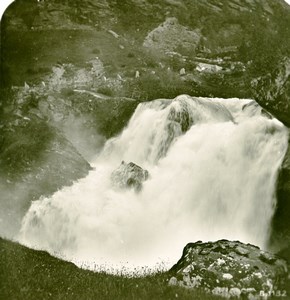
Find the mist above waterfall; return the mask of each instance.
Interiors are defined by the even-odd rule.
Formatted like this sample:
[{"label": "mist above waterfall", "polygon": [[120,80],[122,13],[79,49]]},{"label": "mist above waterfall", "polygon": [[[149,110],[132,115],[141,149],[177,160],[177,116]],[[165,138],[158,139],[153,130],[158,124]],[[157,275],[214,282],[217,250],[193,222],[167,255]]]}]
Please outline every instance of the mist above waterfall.
[{"label": "mist above waterfall", "polygon": [[[275,185],[278,170],[287,149],[287,132],[282,123],[263,114],[262,110],[253,100],[195,98],[183,95],[171,100],[162,99],[139,104],[128,125],[119,136],[107,141],[103,150],[93,161],[94,170],[85,178],[57,192],[51,197],[33,202],[23,221],[19,239],[23,243],[32,247],[44,249],[65,257],[69,260],[90,262],[123,266],[128,262],[128,266],[154,266],[159,262],[166,262],[170,265],[178,259],[185,244],[192,241],[226,239],[248,242],[266,248],[269,235],[270,225],[275,208]],[[123,160],[127,162],[131,161],[148,170],[150,175],[139,194],[132,190],[119,190],[111,184],[111,174]]]}]

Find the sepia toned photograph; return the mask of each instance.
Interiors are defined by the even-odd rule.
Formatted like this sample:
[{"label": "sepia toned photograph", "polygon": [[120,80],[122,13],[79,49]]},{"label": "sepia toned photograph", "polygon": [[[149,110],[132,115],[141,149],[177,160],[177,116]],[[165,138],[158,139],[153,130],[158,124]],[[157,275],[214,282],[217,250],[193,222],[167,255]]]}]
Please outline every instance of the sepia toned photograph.
[{"label": "sepia toned photograph", "polygon": [[113,300],[157,300],[290,299],[290,0],[34,0],[1,0],[0,63],[0,300],[80,299]]}]

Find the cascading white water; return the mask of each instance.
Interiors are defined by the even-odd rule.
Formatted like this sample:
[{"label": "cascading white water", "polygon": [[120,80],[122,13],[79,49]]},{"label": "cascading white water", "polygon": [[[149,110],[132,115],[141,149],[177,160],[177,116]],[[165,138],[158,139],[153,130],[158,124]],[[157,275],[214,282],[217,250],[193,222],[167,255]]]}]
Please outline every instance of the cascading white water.
[{"label": "cascading white water", "polygon": [[[278,120],[269,118],[263,114],[261,109],[253,100],[194,98],[182,95],[173,100],[159,100],[140,104],[121,135],[108,141],[103,151],[93,163],[95,168],[87,177],[57,192],[51,197],[33,202],[23,221],[19,239],[23,243],[32,247],[41,248],[63,256],[70,260],[92,262],[98,265],[103,264],[127,266],[152,266],[161,261],[168,262],[169,266],[180,257],[183,247],[189,242],[200,240],[204,241],[222,239],[240,240],[265,247],[275,204],[275,183],[278,170],[286,151],[288,137],[286,129]],[[136,163],[149,171],[150,177],[143,185],[141,192],[137,193],[133,190],[119,190],[113,187],[110,178],[112,172],[123,161]]]}]

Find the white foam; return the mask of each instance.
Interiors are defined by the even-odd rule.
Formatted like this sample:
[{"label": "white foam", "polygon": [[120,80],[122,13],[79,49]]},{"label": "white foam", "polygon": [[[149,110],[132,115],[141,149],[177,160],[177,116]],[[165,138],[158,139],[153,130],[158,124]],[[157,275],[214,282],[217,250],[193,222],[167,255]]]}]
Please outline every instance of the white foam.
[{"label": "white foam", "polygon": [[[95,169],[86,177],[73,185],[55,193],[52,197],[33,202],[23,221],[19,239],[23,243],[32,247],[41,248],[75,261],[81,266],[85,260],[87,266],[113,265],[114,270],[146,266],[152,267],[161,262],[166,262],[167,267],[178,260],[186,243],[199,240],[208,241],[222,238],[252,243],[265,249],[275,205],[275,184],[278,170],[287,149],[287,131],[279,121],[263,116],[259,107],[254,110],[242,108],[252,100],[195,98],[183,95],[173,100],[159,100],[139,105],[130,122],[120,136],[108,141],[103,151],[94,162]],[[135,162],[150,172],[150,179],[145,182],[141,192],[113,190],[110,180],[110,173],[118,167],[122,160]],[[178,121],[185,116],[185,124],[193,124],[184,130]]]}]

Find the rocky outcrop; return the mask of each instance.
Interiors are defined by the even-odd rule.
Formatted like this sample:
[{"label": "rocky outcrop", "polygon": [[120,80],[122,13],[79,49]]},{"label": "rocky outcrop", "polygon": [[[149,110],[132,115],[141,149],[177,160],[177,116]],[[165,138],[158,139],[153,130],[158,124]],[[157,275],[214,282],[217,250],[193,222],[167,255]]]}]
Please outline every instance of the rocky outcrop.
[{"label": "rocky outcrop", "polygon": [[239,297],[244,295],[250,299],[257,299],[253,297],[264,295],[281,295],[286,293],[288,271],[286,262],[278,257],[262,250],[255,246],[235,241],[219,240],[221,241],[204,243],[200,242],[192,243],[188,244],[184,249],[181,259],[174,265],[170,271],[171,277],[169,281],[169,285],[175,285],[191,289],[200,288],[212,294],[228,297]]},{"label": "rocky outcrop", "polygon": [[190,51],[194,52],[196,47],[199,43],[201,36],[199,30],[191,31],[187,28],[179,24],[178,20],[172,17],[166,19],[166,21],[150,32],[145,39],[143,45],[148,48],[152,50],[159,50],[165,52],[169,52],[176,51],[177,49],[182,47],[186,51]]},{"label": "rocky outcrop", "polygon": [[275,116],[287,126],[290,127],[290,67],[290,58],[285,58],[276,69],[275,73],[267,75],[258,79],[252,81],[252,88],[254,92],[254,96],[257,102],[259,103]]},{"label": "rocky outcrop", "polygon": [[134,162],[126,163],[122,161],[121,165],[112,173],[111,178],[113,185],[117,187],[122,189],[125,188],[133,189],[137,192],[139,192],[142,188],[142,183],[147,180],[149,176],[149,172],[148,171],[143,169],[139,166],[133,163]]}]

